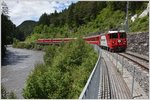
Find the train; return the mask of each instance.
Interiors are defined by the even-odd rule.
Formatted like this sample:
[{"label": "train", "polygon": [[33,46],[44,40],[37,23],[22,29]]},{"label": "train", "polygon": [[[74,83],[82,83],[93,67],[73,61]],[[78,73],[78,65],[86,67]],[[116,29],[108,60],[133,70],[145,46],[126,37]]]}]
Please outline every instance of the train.
[{"label": "train", "polygon": [[51,39],[38,39],[36,43],[41,44],[56,44],[65,43],[69,42],[73,40],[76,40],[78,38],[55,38]]},{"label": "train", "polygon": [[119,30],[121,31],[109,31],[105,33],[100,34],[100,35],[85,37],[83,38],[86,42],[91,44],[95,44],[101,47],[102,48],[112,52],[124,52],[126,50],[127,46],[127,35],[125,31],[123,30]]},{"label": "train", "polygon": [[[127,35],[125,31],[123,30],[118,31],[118,30],[116,31],[109,31],[105,33],[100,33],[102,34],[92,36],[84,37],[83,38],[85,41],[86,42],[90,44],[94,44],[100,46],[102,48],[112,52],[124,52],[126,50],[127,46]],[[75,40],[78,38],[55,38],[53,39],[39,39],[38,38],[37,43],[54,44],[59,44],[63,42],[65,43],[73,40]]]}]

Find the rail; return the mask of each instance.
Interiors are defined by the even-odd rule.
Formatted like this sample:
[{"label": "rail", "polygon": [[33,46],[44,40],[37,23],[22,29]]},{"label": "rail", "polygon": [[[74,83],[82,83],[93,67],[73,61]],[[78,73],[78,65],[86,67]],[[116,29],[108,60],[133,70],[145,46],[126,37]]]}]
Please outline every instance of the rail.
[{"label": "rail", "polygon": [[148,56],[142,55],[141,57],[141,54],[137,54],[136,52],[136,54],[132,52],[128,51],[126,51],[125,54],[130,55],[134,57],[138,58],[144,61],[149,62],[149,60]]},{"label": "rail", "polygon": [[100,79],[99,90],[98,99],[111,99],[111,85],[109,72],[108,67],[104,58],[102,57],[101,56],[102,61],[101,59],[102,62],[100,63],[104,65],[105,66],[101,66],[100,69]]},{"label": "rail", "polygon": [[[127,56],[120,53],[121,54],[117,54],[122,56],[123,56],[123,57],[128,59],[136,64],[137,64],[143,68],[148,72],[149,72],[149,67],[144,66],[146,65],[141,64],[141,62],[139,62],[129,57],[127,57]],[[143,59],[139,57],[139,59],[141,59],[147,61],[146,59]],[[125,54],[126,54],[126,53],[125,52]],[[131,54],[130,53],[130,55],[131,55]],[[133,56],[133,55],[132,54],[132,56]],[[137,56],[136,55],[136,57],[137,57]]]},{"label": "rail", "polygon": [[[137,95],[133,95],[134,94],[136,94],[134,90],[133,91],[135,81],[139,84],[142,89],[143,87],[143,89],[147,96],[149,96],[149,71],[143,70],[142,66],[141,68],[139,64],[138,66],[136,62],[136,64],[132,63],[132,61],[129,61],[128,58],[125,57],[117,53],[114,53],[108,52],[109,57],[112,62],[115,58],[116,61],[114,63],[116,66],[118,70],[122,75],[122,76],[126,77],[128,76],[125,76],[124,69],[125,69],[131,74],[132,78],[131,83],[132,83],[130,87],[129,86],[131,93],[132,91],[132,93],[133,98],[137,97]],[[120,65],[121,63],[121,67],[119,67]]]},{"label": "rail", "polygon": [[101,52],[98,46],[96,45],[94,45],[94,49],[99,53],[99,56],[95,66],[91,74],[90,75],[90,76],[83,90],[80,95],[79,99],[98,99],[98,95],[97,97],[98,93],[98,91],[100,76],[100,71],[99,67],[100,69],[99,64],[101,59],[99,58],[101,58],[100,55]]}]

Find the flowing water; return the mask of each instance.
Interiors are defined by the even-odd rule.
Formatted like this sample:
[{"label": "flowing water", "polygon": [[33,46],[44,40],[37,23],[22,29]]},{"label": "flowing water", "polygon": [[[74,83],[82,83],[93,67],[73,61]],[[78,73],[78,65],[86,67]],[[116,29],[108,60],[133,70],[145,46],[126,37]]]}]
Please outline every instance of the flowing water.
[{"label": "flowing water", "polygon": [[34,65],[38,63],[42,63],[44,62],[43,59],[44,52],[40,51],[29,50],[23,49],[12,48],[11,44],[10,46],[7,46],[7,52],[5,57],[2,61],[1,74],[1,82],[4,86],[8,92],[13,91],[16,95],[18,99],[23,99],[22,92],[23,87],[25,86],[25,82],[28,76],[34,68]]}]

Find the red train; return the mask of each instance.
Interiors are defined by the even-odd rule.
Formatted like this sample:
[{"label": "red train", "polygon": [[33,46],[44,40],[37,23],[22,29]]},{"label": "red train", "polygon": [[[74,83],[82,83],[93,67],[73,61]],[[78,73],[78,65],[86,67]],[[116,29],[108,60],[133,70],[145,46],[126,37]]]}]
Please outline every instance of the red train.
[{"label": "red train", "polygon": [[52,39],[39,39],[38,38],[37,43],[42,44],[40,43],[45,44],[59,44],[63,42],[65,43],[76,39],[77,38],[56,38]]},{"label": "red train", "polygon": [[99,45],[100,47],[106,49],[110,51],[119,51],[124,52],[126,50],[127,46],[126,32],[122,30],[123,31],[108,31],[108,33],[104,33],[96,36],[84,37],[84,40],[88,42],[88,43],[95,44]]},{"label": "red train", "polygon": [[[86,37],[83,37],[83,38],[87,43],[99,45],[102,48],[106,49],[110,51],[125,51],[127,47],[127,45],[126,32],[124,31],[107,31],[109,32],[98,35]],[[53,39],[38,39],[37,43],[53,44],[58,44],[64,42],[68,42],[74,40],[76,40],[76,38],[57,38]]]}]

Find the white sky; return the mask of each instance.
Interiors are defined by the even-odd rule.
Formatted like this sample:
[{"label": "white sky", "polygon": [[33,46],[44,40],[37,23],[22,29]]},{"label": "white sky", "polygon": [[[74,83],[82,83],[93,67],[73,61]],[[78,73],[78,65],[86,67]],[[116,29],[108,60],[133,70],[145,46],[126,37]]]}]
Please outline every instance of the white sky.
[{"label": "white sky", "polygon": [[63,10],[64,8],[68,8],[69,5],[73,2],[77,2],[77,0],[3,0],[7,5],[9,9],[9,14],[7,15],[9,15],[12,22],[17,26],[23,22],[23,21],[28,20],[33,20],[38,21],[40,16],[44,13],[46,12],[48,14],[53,13],[56,9],[59,12]]}]

